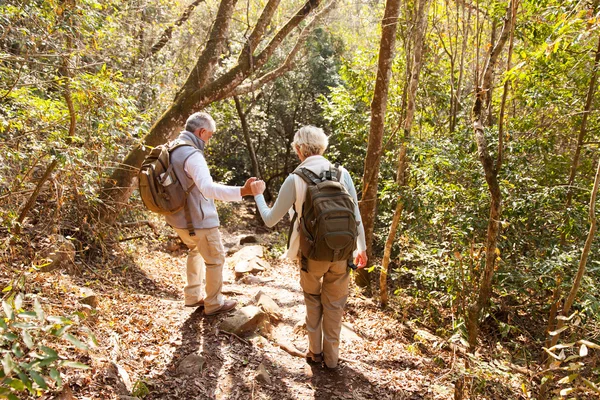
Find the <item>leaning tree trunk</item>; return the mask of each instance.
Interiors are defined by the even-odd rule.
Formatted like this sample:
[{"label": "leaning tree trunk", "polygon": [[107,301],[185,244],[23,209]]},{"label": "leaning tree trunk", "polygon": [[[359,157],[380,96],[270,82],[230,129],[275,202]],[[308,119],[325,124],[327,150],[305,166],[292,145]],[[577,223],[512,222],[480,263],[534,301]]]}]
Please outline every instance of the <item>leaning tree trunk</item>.
[{"label": "leaning tree trunk", "polygon": [[485,110],[486,98],[492,85],[493,71],[505,44],[514,28],[515,0],[510,0],[502,32],[494,48],[490,51],[481,82],[477,90],[473,111],[473,124],[475,140],[478,150],[478,155],[484,170],[485,177],[491,197],[487,232],[485,265],[480,278],[479,291],[477,298],[469,308],[467,319],[468,340],[471,352],[475,350],[479,329],[479,320],[481,312],[488,304],[492,290],[492,281],[497,255],[497,238],[498,234],[502,200],[498,177],[500,163],[495,164],[488,150],[488,144],[485,137],[483,121],[485,117]]},{"label": "leaning tree trunk", "polygon": [[[362,198],[359,204],[362,222],[364,226],[368,251],[369,264],[372,260],[372,246],[377,197],[380,163],[383,150],[383,136],[389,84],[391,76],[396,40],[396,31],[400,7],[400,0],[387,0],[382,25],[382,35],[380,45],[377,75],[371,109],[371,117],[369,138],[363,176]],[[367,269],[361,269],[356,276],[356,282],[358,286],[368,288],[370,281]]]},{"label": "leaning tree trunk", "polygon": [[[215,79],[214,70],[221,54],[237,0],[222,0],[206,45],[186,81],[177,94],[173,102],[152,127],[143,141],[134,148],[106,182],[101,195],[101,199],[104,206],[100,211],[101,221],[112,222],[133,191],[133,185],[138,169],[150,148],[170,140],[183,125],[188,115],[204,108],[213,102],[257,88],[256,84],[242,90],[242,83],[256,71],[260,70],[269,60],[277,48],[308,15],[319,6],[321,0],[309,0],[277,31],[269,42],[255,55],[255,51],[264,38],[280,0],[269,0],[239,55],[237,64],[229,70]],[[303,28],[295,45],[282,65],[260,77],[258,81],[263,84],[277,77],[291,68],[293,58],[316,22],[330,7],[326,7],[314,19]]]},{"label": "leaning tree trunk", "polygon": [[[418,87],[420,72],[423,61],[423,56],[424,40],[427,27],[427,11],[430,0],[419,0],[414,33],[414,57],[408,90],[406,118],[404,122],[404,136],[401,146],[398,160],[397,173],[397,182],[400,192],[406,185],[406,175],[409,165],[407,156],[408,146],[416,108],[416,94]],[[391,251],[404,206],[404,202],[400,194],[397,199],[397,203],[389,233],[386,241],[380,277],[380,295],[382,308],[386,306],[388,302],[387,277],[391,255]]]}]

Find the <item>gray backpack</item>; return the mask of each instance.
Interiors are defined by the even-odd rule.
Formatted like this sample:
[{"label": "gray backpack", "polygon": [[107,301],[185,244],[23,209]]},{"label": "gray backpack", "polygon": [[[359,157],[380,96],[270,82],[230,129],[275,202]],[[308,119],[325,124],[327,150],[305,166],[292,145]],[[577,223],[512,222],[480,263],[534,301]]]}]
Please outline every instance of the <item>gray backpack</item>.
[{"label": "gray backpack", "polygon": [[[303,256],[308,259],[319,261],[332,261],[349,260],[356,247],[358,232],[355,214],[355,204],[352,197],[341,182],[341,168],[331,166],[330,170],[323,171],[320,176],[305,168],[298,169],[293,172],[303,179],[308,186],[304,202],[302,206],[302,216],[299,221],[300,233],[300,249]],[[295,213],[292,223],[293,228],[296,217]]]},{"label": "gray backpack", "polygon": [[189,146],[196,148],[193,143],[179,139],[177,139],[166,144],[156,146],[145,159],[138,174],[138,180],[140,196],[145,206],[151,211],[164,215],[169,215],[184,209],[188,231],[191,237],[195,235],[187,200],[189,194],[193,188],[194,184],[187,188],[184,188],[178,179],[174,170],[174,166],[171,162],[171,153],[176,149],[183,146]]}]

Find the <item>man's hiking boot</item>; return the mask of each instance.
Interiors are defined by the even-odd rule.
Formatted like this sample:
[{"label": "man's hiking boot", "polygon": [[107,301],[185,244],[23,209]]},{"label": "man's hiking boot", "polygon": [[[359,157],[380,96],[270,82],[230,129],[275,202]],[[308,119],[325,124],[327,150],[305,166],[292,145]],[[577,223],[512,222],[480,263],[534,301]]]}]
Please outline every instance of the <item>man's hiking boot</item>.
[{"label": "man's hiking boot", "polygon": [[202,299],[195,303],[189,304],[185,304],[185,307],[204,307],[204,300]]},{"label": "man's hiking boot", "polygon": [[315,354],[310,351],[309,350],[306,354],[306,360],[308,364],[313,365],[317,365],[322,363],[323,361],[323,353]]},{"label": "man's hiking boot", "polygon": [[211,316],[216,315],[221,313],[225,313],[234,309],[237,305],[237,301],[233,300],[225,300],[222,306],[218,309],[214,311],[209,313],[205,312],[207,316]]}]

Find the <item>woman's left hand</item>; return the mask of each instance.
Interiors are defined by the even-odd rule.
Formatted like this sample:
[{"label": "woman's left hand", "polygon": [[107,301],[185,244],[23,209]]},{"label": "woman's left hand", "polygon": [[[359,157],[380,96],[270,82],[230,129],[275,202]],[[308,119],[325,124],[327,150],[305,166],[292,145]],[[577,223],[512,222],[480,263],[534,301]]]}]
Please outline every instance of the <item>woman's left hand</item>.
[{"label": "woman's left hand", "polygon": [[261,194],[263,194],[266,188],[266,186],[265,182],[261,180],[256,180],[258,181],[252,182],[251,187],[252,194],[255,196]]}]

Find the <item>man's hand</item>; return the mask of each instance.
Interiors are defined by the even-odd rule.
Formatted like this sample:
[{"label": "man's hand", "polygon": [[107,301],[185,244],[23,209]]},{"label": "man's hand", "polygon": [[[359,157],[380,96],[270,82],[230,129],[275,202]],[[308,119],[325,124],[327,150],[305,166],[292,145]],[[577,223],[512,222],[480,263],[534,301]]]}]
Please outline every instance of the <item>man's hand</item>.
[{"label": "man's hand", "polygon": [[251,184],[257,180],[257,178],[255,177],[251,177],[246,181],[244,185],[241,189],[241,195],[242,197],[252,195],[251,186]]},{"label": "man's hand", "polygon": [[357,255],[354,261],[355,265],[360,269],[364,268],[367,264],[367,260],[368,260],[366,251],[360,251]]},{"label": "man's hand", "polygon": [[251,184],[251,191],[254,196],[264,193],[266,186],[265,182],[261,180],[257,180]]}]

